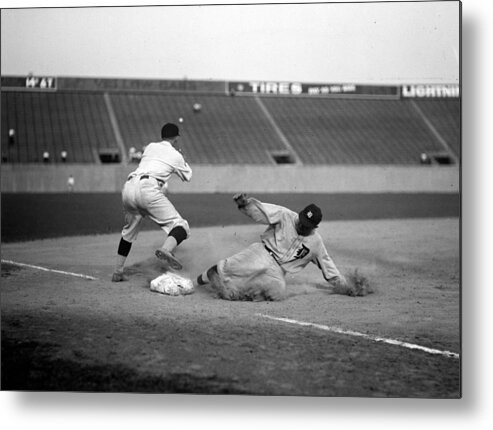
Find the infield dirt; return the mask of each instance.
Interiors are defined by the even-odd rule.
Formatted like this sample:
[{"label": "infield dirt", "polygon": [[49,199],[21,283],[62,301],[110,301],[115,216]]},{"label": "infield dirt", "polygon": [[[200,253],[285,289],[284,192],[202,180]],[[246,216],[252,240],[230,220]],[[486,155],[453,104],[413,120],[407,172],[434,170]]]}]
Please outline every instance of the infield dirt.
[{"label": "infield dirt", "polygon": [[[460,353],[460,289],[459,218],[421,219],[323,222],[320,228],[328,249],[341,271],[348,272],[357,268],[370,279],[375,289],[374,294],[356,298],[332,294],[315,265],[288,278],[288,298],[281,302],[230,302],[216,299],[207,287],[189,296],[170,297],[149,291],[149,280],[163,272],[161,263],[152,256],[164,237],[159,230],[144,231],[133,247],[128,262],[129,282],[110,283],[119,234],[113,234],[52,239],[2,245],[2,259],[94,276],[99,279],[93,281],[2,263],[1,309],[2,313],[2,390],[137,392],[320,396],[460,398],[460,360],[369,340],[276,321],[261,317],[266,315],[325,325],[398,340],[446,351]],[[263,228],[257,225],[196,228],[176,253],[184,265],[183,274],[192,278],[219,260],[256,241]]]}]

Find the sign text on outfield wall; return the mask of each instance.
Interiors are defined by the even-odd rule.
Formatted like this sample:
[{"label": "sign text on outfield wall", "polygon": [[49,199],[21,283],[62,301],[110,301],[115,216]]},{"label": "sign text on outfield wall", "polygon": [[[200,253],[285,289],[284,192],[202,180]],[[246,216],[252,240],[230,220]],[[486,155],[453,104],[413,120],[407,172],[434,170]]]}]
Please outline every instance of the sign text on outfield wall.
[{"label": "sign text on outfield wall", "polygon": [[47,89],[56,89],[56,78],[52,77],[44,77],[28,76],[25,80],[25,84],[26,88]]},{"label": "sign text on outfield wall", "polygon": [[448,98],[452,97],[455,98],[460,97],[460,90],[459,85],[455,84],[451,84],[447,85],[404,85],[402,88],[402,97],[431,98]]},{"label": "sign text on outfield wall", "polygon": [[332,83],[324,84],[315,84],[296,82],[252,81],[246,81],[242,82],[228,82],[228,91],[235,94],[256,95],[291,95],[296,96],[301,95],[316,96],[353,95],[398,96],[399,87],[393,86],[379,86],[347,84],[336,84]]},{"label": "sign text on outfield wall", "polygon": [[417,84],[397,86],[393,85],[363,85],[347,83],[313,83],[266,81],[245,81],[241,82],[178,80],[117,79],[109,78],[46,77],[29,75],[30,76],[1,76],[1,90],[25,91],[56,90],[87,91],[110,91],[177,92],[185,92],[224,93],[225,87],[229,94],[260,95],[275,95],[324,97],[345,96],[349,97],[408,98],[460,98],[460,88],[458,84]]},{"label": "sign text on outfield wall", "polygon": [[35,90],[57,90],[57,77],[46,77],[29,75],[24,77],[19,76],[17,77],[3,77],[2,75],[1,82],[2,90],[10,88],[16,89]]},{"label": "sign text on outfield wall", "polygon": [[185,79],[181,80],[134,79],[94,78],[90,79],[84,78],[67,78],[61,78],[60,87],[62,89],[84,91],[84,90],[93,91],[120,91],[153,92],[199,92],[224,93],[224,82],[218,81],[207,81],[189,80]]}]

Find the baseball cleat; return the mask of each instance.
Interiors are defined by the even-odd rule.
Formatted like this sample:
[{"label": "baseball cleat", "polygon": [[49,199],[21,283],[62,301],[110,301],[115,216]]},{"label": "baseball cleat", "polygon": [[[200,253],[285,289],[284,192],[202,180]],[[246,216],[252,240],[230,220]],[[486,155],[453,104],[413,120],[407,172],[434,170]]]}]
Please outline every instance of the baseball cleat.
[{"label": "baseball cleat", "polygon": [[119,282],[126,281],[129,279],[122,274],[124,273],[118,272],[114,272],[112,276],[112,282]]},{"label": "baseball cleat", "polygon": [[156,257],[166,262],[172,268],[176,270],[181,270],[183,267],[181,263],[172,255],[172,253],[164,249],[160,248],[155,253]]}]

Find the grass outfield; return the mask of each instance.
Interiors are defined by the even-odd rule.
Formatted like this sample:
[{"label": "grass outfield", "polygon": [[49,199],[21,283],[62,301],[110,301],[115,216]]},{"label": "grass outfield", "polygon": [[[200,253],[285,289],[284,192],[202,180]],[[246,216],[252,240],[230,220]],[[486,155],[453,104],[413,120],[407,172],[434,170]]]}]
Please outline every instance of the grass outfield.
[{"label": "grass outfield", "polygon": [[[22,193],[1,193],[1,242],[13,242],[58,237],[119,232],[123,225],[123,215],[121,207],[121,198],[119,193],[56,193],[44,194]],[[435,194],[418,193],[414,194],[254,194],[262,201],[283,205],[297,211],[312,202],[320,206],[324,214],[324,220],[346,220],[456,217],[460,216],[460,195],[453,193]],[[192,228],[204,226],[245,224],[249,220],[237,211],[230,194],[176,194],[169,197],[183,217],[188,220]],[[156,229],[151,221],[145,220],[143,230]]]}]

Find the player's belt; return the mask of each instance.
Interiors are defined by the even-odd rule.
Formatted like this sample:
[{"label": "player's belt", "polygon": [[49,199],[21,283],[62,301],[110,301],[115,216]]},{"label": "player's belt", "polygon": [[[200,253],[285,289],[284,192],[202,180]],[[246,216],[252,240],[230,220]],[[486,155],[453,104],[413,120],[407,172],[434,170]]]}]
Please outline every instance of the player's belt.
[{"label": "player's belt", "polygon": [[273,251],[268,247],[264,244],[264,247],[271,257],[279,264],[279,262],[278,262],[276,257]]},{"label": "player's belt", "polygon": [[164,185],[164,181],[158,179],[150,176],[148,175],[142,175],[139,180],[148,179],[150,179],[151,178],[156,180],[160,187],[162,187]]}]

